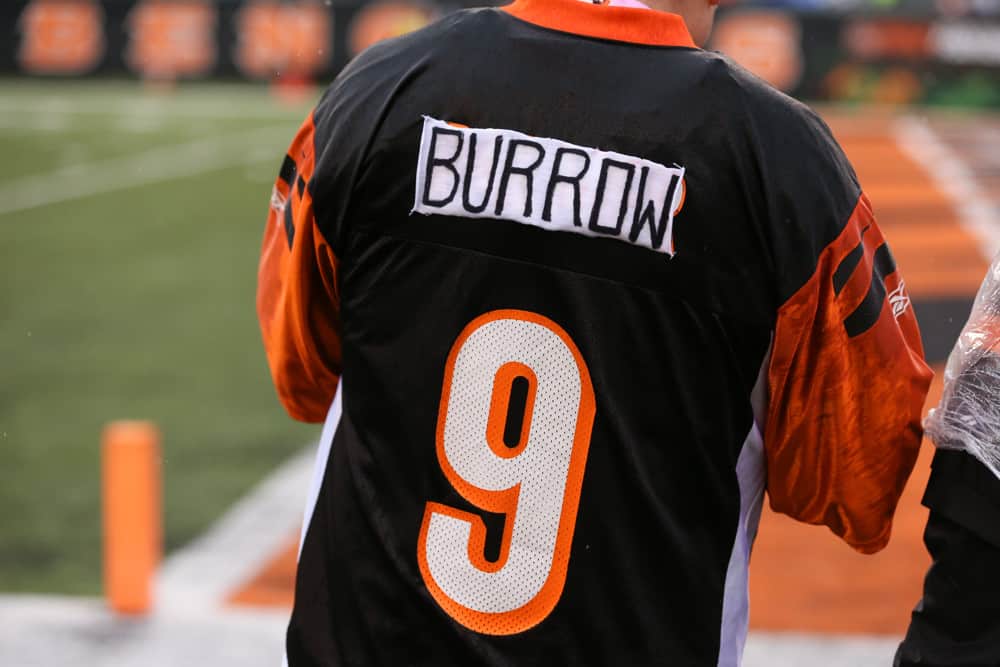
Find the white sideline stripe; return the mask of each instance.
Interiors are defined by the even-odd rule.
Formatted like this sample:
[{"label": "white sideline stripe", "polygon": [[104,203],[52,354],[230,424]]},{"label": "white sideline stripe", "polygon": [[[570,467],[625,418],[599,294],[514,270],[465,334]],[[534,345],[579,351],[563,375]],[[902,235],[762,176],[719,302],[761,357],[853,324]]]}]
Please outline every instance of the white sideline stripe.
[{"label": "white sideline stripe", "polygon": [[0,113],[92,115],[131,116],[148,116],[233,119],[282,120],[296,109],[269,108],[262,105],[262,99],[238,96],[231,100],[216,102],[187,100],[182,97],[135,99],[122,99],[121,94],[136,94],[125,91],[110,91],[105,99],[78,99],[62,97],[45,97],[0,99]]},{"label": "white sideline stripe", "polygon": [[119,190],[197,175],[245,163],[259,162],[268,159],[280,162],[282,141],[287,141],[290,134],[287,124],[220,137],[204,138],[185,143],[156,148],[122,157],[74,165],[0,184],[0,215],[17,212]]},{"label": "white sideline stripe", "polygon": [[257,574],[264,563],[285,548],[294,536],[296,524],[301,520],[307,487],[315,457],[315,446],[309,446],[280,467],[234,505],[202,535],[166,559],[158,574],[156,607],[166,609],[208,608],[221,607],[226,597]]},{"label": "white sideline stripe", "polygon": [[1000,249],[1000,227],[998,223],[998,210],[978,185],[972,170],[965,164],[955,151],[945,144],[925,120],[914,116],[904,116],[893,123],[890,130],[900,147],[925,169],[932,180],[952,201],[958,212],[960,224],[978,240],[981,253],[987,262],[991,262]]},{"label": "white sideline stripe", "polygon": [[812,667],[886,667],[891,665],[896,649],[901,641],[899,637],[874,636],[828,635],[786,632],[765,632],[755,631],[750,633],[743,659],[742,667],[801,667],[805,665]]},{"label": "white sideline stripe", "polygon": [[201,609],[157,610],[147,617],[126,617],[112,614],[102,599],[64,596],[0,595],[0,665],[27,667],[171,667],[178,665],[211,665],[215,667],[272,667],[280,654],[288,612],[268,610],[205,610]]}]

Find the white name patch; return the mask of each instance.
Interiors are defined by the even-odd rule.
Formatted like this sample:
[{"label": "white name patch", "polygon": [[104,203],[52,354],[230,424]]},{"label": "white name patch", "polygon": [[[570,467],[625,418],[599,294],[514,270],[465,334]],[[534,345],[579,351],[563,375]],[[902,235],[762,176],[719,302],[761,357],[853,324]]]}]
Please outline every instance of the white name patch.
[{"label": "white name patch", "polygon": [[424,116],[417,168],[413,212],[475,218],[503,219],[548,230],[573,232],[593,237],[613,238],[673,256],[674,250],[672,229],[674,216],[683,201],[685,169],[679,166],[669,167],[634,156],[575,145],[558,139],[535,137],[511,130],[467,128]]}]

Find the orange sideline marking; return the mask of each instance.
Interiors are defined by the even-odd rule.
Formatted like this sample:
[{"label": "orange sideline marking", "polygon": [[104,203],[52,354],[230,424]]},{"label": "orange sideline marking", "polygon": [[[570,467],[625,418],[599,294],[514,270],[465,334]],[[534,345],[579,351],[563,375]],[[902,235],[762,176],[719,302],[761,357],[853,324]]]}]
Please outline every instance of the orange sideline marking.
[{"label": "orange sideline marking", "polygon": [[290,608],[293,604],[298,550],[299,530],[289,530],[289,540],[285,546],[267,560],[259,572],[243,586],[231,594],[226,600],[226,605],[239,606],[256,606]]}]

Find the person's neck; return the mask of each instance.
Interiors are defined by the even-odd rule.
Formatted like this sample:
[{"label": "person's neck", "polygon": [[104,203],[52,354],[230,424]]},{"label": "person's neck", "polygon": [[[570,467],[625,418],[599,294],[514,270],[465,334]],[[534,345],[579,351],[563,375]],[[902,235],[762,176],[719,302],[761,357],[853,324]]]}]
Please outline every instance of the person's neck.
[{"label": "person's neck", "polygon": [[610,0],[609,4],[610,6],[634,8],[647,9],[651,9],[643,0]]},{"label": "person's neck", "polygon": [[690,32],[695,43],[701,45],[706,42],[710,34],[718,1],[714,0],[641,0],[651,10],[680,16]]},{"label": "person's neck", "polygon": [[657,11],[676,14],[680,14],[676,4],[673,0],[641,0],[648,8]]}]

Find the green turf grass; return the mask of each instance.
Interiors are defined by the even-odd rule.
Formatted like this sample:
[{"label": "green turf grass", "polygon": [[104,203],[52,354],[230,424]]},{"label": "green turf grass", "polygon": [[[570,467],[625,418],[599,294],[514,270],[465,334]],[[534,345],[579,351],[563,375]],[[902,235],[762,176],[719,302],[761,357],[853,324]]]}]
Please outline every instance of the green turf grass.
[{"label": "green turf grass", "polygon": [[12,201],[10,186],[51,178],[53,191],[108,173],[107,160],[262,128],[274,128],[273,138],[250,145],[226,168],[0,214],[0,453],[0,590],[97,594],[101,589],[99,436],[103,422],[120,418],[152,419],[163,431],[166,545],[168,551],[190,540],[284,458],[318,435],[318,428],[294,424],[279,406],[270,385],[254,312],[256,262],[271,185],[286,147],[312,100],[290,110],[271,101],[263,89],[240,86],[188,86],[169,95],[145,91],[137,84],[68,84],[1,81],[0,96],[0,211]]}]

